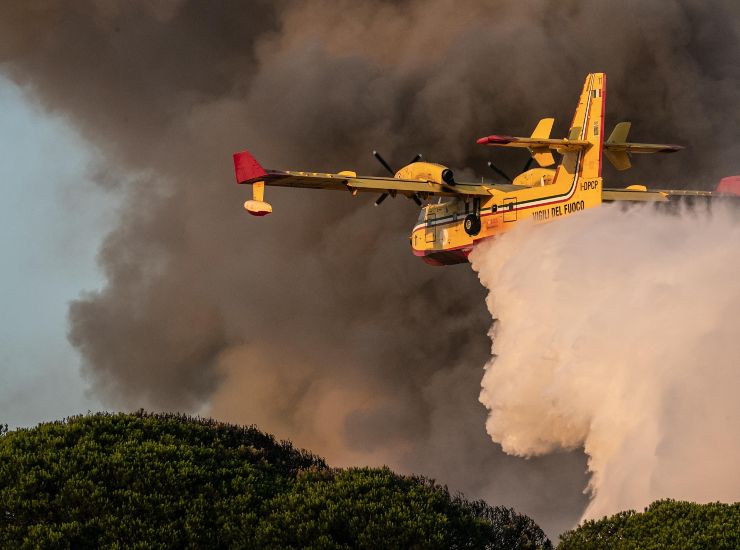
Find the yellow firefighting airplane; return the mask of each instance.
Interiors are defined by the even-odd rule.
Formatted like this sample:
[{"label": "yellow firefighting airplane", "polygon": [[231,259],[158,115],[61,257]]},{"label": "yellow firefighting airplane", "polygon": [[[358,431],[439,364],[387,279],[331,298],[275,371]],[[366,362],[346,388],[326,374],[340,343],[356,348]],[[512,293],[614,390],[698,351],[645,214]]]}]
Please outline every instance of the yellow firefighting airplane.
[{"label": "yellow firefighting airplane", "polygon": [[[358,177],[354,171],[343,171],[336,174],[290,171],[264,170],[247,150],[234,155],[237,183],[252,184],[254,198],[245,202],[244,207],[251,215],[262,216],[272,212],[272,206],[264,201],[264,184],[300,188],[346,190],[354,196],[360,191],[380,193],[376,206],[388,196],[403,195],[415,201],[422,209],[410,238],[413,253],[431,265],[450,265],[464,262],[475,244],[508,231],[524,220],[542,223],[569,216],[609,201],[668,201],[675,197],[688,196],[715,197],[717,193],[702,191],[647,190],[644,186],[631,186],[624,189],[604,189],[602,183],[602,154],[620,171],[630,167],[629,153],[673,152],[682,148],[674,145],[626,143],[630,123],[619,123],[605,143],[603,138],[606,76],[603,72],[587,75],[567,139],[549,139],[554,119],[542,119],[529,138],[493,135],[479,139],[477,143],[488,146],[527,148],[539,166],[520,174],[509,184],[467,183],[457,182],[451,170],[443,165],[419,161],[420,156],[390,177]],[[717,191],[740,195],[740,178],[725,178]],[[552,150],[562,155],[562,161],[555,170],[546,168],[555,164]],[[439,202],[422,205],[422,200],[440,196]],[[378,154],[374,153],[390,173],[394,172]]]}]

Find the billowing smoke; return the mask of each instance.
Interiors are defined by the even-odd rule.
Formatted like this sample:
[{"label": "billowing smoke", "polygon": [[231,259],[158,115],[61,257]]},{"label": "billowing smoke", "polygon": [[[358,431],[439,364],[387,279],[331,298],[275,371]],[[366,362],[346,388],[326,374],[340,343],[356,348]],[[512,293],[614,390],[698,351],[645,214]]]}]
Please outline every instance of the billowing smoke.
[{"label": "billowing smoke", "polygon": [[[738,171],[737,156],[729,154],[740,123],[737,2],[645,1],[478,1],[461,4],[452,0],[239,2],[81,0],[75,3],[37,0],[0,5],[0,67],[51,110],[64,112],[104,156],[99,184],[122,187],[128,197],[99,254],[108,283],[102,291],[84,295],[70,306],[70,339],[81,352],[94,391],[114,407],[205,410],[227,420],[257,423],[340,463],[379,461],[435,476],[472,495],[520,507],[551,531],[569,526],[585,506],[585,459],[579,451],[524,462],[504,455],[483,433],[485,410],[477,402],[481,367],[488,357],[486,294],[469,268],[432,269],[410,255],[406,238],[417,214],[412,202],[399,197],[373,209],[371,196],[267,189],[276,213],[265,219],[252,219],[240,208],[249,191],[234,184],[230,153],[248,147],[266,167],[383,173],[369,154],[376,147],[397,167],[417,153],[475,177],[492,177],[485,166],[491,152],[475,145],[475,138],[497,131],[525,133],[543,116],[557,116],[556,132],[564,136],[585,74],[597,70],[609,73],[608,124],[632,119],[634,139],[680,142],[690,147],[684,158],[644,159],[625,180],[608,173],[610,183],[663,180],[674,186],[701,186]],[[511,173],[521,168],[526,158],[500,153],[496,162]]]},{"label": "billowing smoke", "polygon": [[591,501],[584,516],[597,517],[626,509],[640,509],[656,499],[669,497],[703,502],[740,500],[740,481],[736,472],[740,457],[738,388],[740,384],[740,342],[736,320],[740,305],[740,213],[721,207],[665,215],[650,207],[629,209],[610,206],[543,227],[528,226],[475,249],[471,257],[483,283],[489,288],[488,308],[497,320],[491,332],[496,357],[487,364],[480,401],[490,410],[487,431],[505,452],[520,456],[534,456],[564,449],[584,448],[589,458]]}]

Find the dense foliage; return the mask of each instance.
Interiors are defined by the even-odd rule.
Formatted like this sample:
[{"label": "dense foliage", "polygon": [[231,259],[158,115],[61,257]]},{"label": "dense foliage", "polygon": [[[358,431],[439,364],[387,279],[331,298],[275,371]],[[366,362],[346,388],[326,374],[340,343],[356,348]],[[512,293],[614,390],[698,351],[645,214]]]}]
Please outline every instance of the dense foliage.
[{"label": "dense foliage", "polygon": [[0,548],[194,548],[550,548],[550,543],[533,521],[510,510],[451,496],[447,489],[423,478],[397,475],[387,469],[330,469],[320,458],[256,430],[178,415],[153,415],[142,412],[135,414],[95,414],[0,434]]},{"label": "dense foliage", "polygon": [[677,549],[735,550],[740,548],[740,503],[732,504],[711,503],[702,505],[694,503],[671,500],[663,500],[652,503],[642,514],[631,511],[623,512],[595,521],[587,521],[577,528],[562,535],[558,550],[595,549],[637,549],[644,550],[672,548]]}]

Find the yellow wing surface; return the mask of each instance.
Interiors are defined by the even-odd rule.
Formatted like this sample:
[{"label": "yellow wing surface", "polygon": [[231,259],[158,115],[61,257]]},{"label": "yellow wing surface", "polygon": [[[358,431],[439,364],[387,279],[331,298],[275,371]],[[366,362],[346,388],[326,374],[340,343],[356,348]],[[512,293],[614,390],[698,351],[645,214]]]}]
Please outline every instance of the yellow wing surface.
[{"label": "yellow wing surface", "polygon": [[265,170],[247,150],[233,154],[237,183],[242,184],[253,184],[253,200],[245,203],[246,210],[256,215],[263,215],[272,212],[270,205],[263,201],[263,185],[312,189],[345,190],[354,194],[361,192],[388,193],[390,196],[403,195],[418,202],[432,196],[451,196],[490,197],[492,189],[508,186],[456,182],[450,170],[442,165],[424,162],[416,162],[408,165],[396,173],[396,177],[378,177],[358,176],[352,171],[345,171],[337,173],[326,173],[293,171]]},{"label": "yellow wing surface", "polygon": [[740,176],[729,176],[721,180],[714,191],[688,190],[648,190],[646,186],[640,185],[633,185],[623,189],[604,188],[602,194],[602,200],[606,202],[615,201],[654,202],[665,202],[686,199],[727,199],[740,200]]}]

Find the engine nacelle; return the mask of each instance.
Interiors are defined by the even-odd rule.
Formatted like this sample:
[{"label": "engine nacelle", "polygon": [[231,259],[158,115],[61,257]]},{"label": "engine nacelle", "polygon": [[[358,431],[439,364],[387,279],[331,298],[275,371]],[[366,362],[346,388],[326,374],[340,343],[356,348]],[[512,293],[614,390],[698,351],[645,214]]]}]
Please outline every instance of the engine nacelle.
[{"label": "engine nacelle", "polygon": [[428,181],[435,183],[447,185],[455,185],[454,174],[449,168],[439,164],[424,162],[414,162],[404,167],[395,174],[395,178],[402,179]]}]

